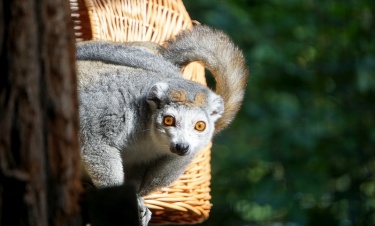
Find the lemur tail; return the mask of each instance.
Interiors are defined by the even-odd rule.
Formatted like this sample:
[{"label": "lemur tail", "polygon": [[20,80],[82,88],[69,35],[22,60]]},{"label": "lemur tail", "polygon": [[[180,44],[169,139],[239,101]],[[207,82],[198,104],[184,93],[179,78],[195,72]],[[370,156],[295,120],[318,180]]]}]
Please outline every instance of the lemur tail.
[{"label": "lemur tail", "polygon": [[163,57],[177,65],[182,67],[193,61],[201,61],[205,66],[213,75],[216,81],[216,93],[220,95],[224,101],[224,106],[225,110],[222,116],[216,123],[214,132],[218,132],[227,126],[232,121],[239,109],[243,100],[248,76],[248,71],[243,54],[225,33],[203,25],[195,25],[191,31],[184,32],[176,37],[176,39],[168,42],[165,49],[161,51]]}]

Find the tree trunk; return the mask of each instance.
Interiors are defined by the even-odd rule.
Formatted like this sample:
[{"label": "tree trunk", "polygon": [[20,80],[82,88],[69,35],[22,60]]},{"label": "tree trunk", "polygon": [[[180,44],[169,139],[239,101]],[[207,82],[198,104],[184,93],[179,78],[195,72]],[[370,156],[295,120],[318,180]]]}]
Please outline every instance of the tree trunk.
[{"label": "tree trunk", "polygon": [[78,220],[74,217],[79,210],[78,200],[81,189],[79,178],[78,110],[76,83],[74,64],[74,38],[69,8],[69,0],[1,0],[0,5],[0,49],[1,55],[0,96],[0,225],[38,225],[42,226],[53,225],[78,225]]}]

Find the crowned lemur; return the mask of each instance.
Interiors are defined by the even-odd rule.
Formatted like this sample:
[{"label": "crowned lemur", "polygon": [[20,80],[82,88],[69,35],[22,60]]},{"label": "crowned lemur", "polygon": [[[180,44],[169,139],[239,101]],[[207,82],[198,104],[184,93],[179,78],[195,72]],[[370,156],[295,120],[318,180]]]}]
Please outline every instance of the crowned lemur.
[{"label": "crowned lemur", "polygon": [[[77,43],[77,61],[80,127],[81,156],[85,171],[96,187],[112,186],[130,183],[135,186],[138,196],[141,197],[159,188],[168,186],[180,176],[199,150],[206,146],[215,134],[230,123],[238,111],[243,100],[248,73],[242,52],[236,47],[228,36],[222,32],[204,25],[195,25],[192,29],[181,33],[161,46],[155,44],[119,43],[100,41],[90,41]],[[201,62],[213,75],[216,81],[216,92],[198,83],[184,79],[180,71],[184,66],[193,61]],[[142,225],[146,225],[152,215],[139,197],[140,216]]]}]

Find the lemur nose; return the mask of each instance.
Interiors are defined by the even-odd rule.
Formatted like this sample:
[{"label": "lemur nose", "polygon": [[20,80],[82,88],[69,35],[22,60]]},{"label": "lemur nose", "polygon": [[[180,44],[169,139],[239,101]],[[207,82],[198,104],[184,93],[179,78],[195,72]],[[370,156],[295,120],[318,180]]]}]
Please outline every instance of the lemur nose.
[{"label": "lemur nose", "polygon": [[189,145],[185,143],[178,143],[177,145],[176,143],[174,150],[176,154],[180,155],[184,155],[188,152],[189,148]]}]

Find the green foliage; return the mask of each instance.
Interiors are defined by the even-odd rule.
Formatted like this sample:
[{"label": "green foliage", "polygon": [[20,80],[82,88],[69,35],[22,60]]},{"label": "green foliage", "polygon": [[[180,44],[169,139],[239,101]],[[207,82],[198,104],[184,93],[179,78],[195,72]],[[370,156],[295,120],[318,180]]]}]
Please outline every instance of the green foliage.
[{"label": "green foliage", "polygon": [[212,185],[213,207],[210,219],[202,225],[269,225],[278,226],[323,225],[358,226],[375,225],[375,37],[375,1],[357,0],[337,1],[331,0],[322,1],[314,0],[261,0],[245,1],[206,0],[202,1],[184,1],[192,18],[227,32],[244,51],[251,71],[246,98],[242,109],[232,126],[217,137],[212,155]]}]

